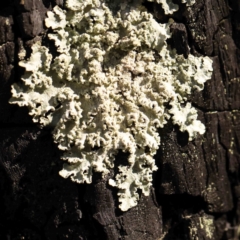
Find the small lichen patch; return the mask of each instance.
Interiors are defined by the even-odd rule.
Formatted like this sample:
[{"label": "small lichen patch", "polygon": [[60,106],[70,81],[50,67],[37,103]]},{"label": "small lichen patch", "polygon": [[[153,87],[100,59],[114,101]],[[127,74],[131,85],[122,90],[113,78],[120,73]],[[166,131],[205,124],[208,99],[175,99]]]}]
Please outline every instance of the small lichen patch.
[{"label": "small lichen patch", "polygon": [[198,134],[204,134],[205,126],[197,118],[197,112],[187,100],[193,89],[202,90],[206,80],[210,79],[212,71],[212,61],[207,57],[195,57],[191,55],[186,59],[167,46],[166,40],[170,37],[169,24],[160,24],[156,22],[151,14],[141,5],[141,1],[120,1],[94,0],[66,0],[65,11],[56,5],[45,21],[46,26],[52,29],[52,33],[47,37],[55,43],[58,55],[54,58],[47,48],[38,42],[33,45],[30,58],[18,64],[26,69],[22,79],[23,85],[14,84],[12,88],[12,97],[10,102],[23,106],[27,106],[34,122],[38,122],[42,126],[50,125],[54,127],[53,134],[54,140],[64,152],[62,159],[66,161],[60,174],[64,178],[70,177],[74,181],[78,183],[92,183],[92,172],[101,172],[103,177],[107,175],[114,166],[114,159],[119,150],[128,153],[128,166],[118,166],[119,172],[114,179],[110,179],[109,184],[118,188],[118,193],[121,210],[125,211],[136,205],[139,198],[137,190],[141,190],[144,195],[149,195],[152,179],[152,172],[157,169],[153,158],[160,144],[158,129],[163,127],[171,118],[174,123],[179,125],[181,131],[188,131],[190,141]]}]

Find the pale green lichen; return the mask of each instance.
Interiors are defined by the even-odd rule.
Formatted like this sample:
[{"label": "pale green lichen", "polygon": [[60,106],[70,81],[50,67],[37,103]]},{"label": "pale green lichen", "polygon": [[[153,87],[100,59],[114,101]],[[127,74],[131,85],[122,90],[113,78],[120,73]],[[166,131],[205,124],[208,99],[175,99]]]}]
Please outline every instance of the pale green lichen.
[{"label": "pale green lichen", "polygon": [[65,151],[63,158],[66,162],[59,174],[65,178],[69,177],[74,181],[80,183],[91,183],[93,171],[102,173],[103,177],[107,175],[114,166],[114,159],[119,150],[129,153],[128,166],[118,166],[119,172],[114,179],[109,179],[109,184],[118,188],[118,192],[121,210],[125,211],[136,205],[139,198],[137,190],[141,189],[144,195],[149,195],[152,179],[152,172],[157,169],[153,158],[160,144],[158,129],[163,127],[171,117],[174,123],[179,125],[181,131],[188,131],[190,141],[197,133],[204,134],[205,126],[197,118],[197,111],[186,101],[193,89],[202,90],[206,80],[211,77],[212,67],[212,61],[207,57],[195,57],[191,55],[186,59],[167,46],[166,39],[170,38],[169,24],[160,24],[156,22],[151,14],[141,5],[141,1],[115,1],[119,4],[105,0],[66,0],[65,11],[57,6],[49,13],[45,22],[47,27],[52,29],[52,33],[48,34],[48,38],[54,41],[58,54],[54,59],[46,46],[42,46],[40,42],[33,44],[30,58],[18,64],[27,70],[22,78],[24,85],[14,84],[12,88],[12,98],[10,102],[23,106],[27,106],[34,121],[39,123],[43,126],[50,125],[54,127],[53,134],[54,140],[60,149]]},{"label": "pale green lichen", "polygon": [[185,216],[189,224],[188,229],[189,227],[189,239],[196,239],[196,240],[205,238],[206,239],[213,239],[215,231],[214,221],[213,216],[208,215],[204,213],[201,213],[200,217],[199,215],[193,216],[195,215],[189,216]]},{"label": "pale green lichen", "polygon": [[[167,14],[172,14],[177,11],[178,11],[179,7],[176,3],[175,5],[172,0],[147,0],[150,2],[154,2],[160,4],[161,4],[162,7],[165,13],[165,14],[169,15]],[[186,3],[186,6],[192,6],[195,2],[195,0],[181,0],[182,3]]]},{"label": "pale green lichen", "polygon": [[206,214],[199,218],[200,226],[200,228],[204,230],[206,234],[206,236],[210,239],[212,239],[214,235],[215,230],[214,221],[213,217]]}]

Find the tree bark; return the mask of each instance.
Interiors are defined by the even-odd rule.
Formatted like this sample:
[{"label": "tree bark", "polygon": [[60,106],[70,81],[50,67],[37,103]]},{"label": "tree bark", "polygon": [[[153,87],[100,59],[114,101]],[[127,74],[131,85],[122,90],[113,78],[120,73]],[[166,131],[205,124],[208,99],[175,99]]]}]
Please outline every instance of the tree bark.
[{"label": "tree bark", "polygon": [[[149,197],[142,196],[137,206],[126,212],[121,212],[118,207],[117,192],[107,184],[107,180],[95,174],[92,184],[79,185],[60,177],[58,173],[62,166],[61,153],[54,143],[49,129],[39,129],[29,117],[27,109],[8,104],[11,84],[20,80],[23,70],[18,65],[18,52],[24,46],[29,57],[32,43],[46,34],[44,23],[47,11],[52,9],[55,4],[62,6],[64,0],[8,0],[0,3],[0,170],[0,239],[12,240],[29,239],[47,239],[124,240],[217,239],[240,239],[240,233],[240,35],[240,0],[199,0],[189,9],[179,0],[174,1],[180,5],[179,11],[170,17],[176,21],[171,26],[172,37],[169,41],[170,45],[186,57],[190,53],[196,56],[209,56],[213,61],[213,78],[207,82],[203,91],[192,93],[192,103],[198,110],[200,119],[206,126],[205,136],[199,136],[189,143],[187,133],[181,133],[178,128],[170,123],[161,131],[161,145],[155,159],[159,169],[154,175],[152,191]],[[146,6],[159,22],[167,22],[169,18],[164,15],[160,5],[147,2]],[[124,153],[119,153],[115,161],[126,161]]]}]

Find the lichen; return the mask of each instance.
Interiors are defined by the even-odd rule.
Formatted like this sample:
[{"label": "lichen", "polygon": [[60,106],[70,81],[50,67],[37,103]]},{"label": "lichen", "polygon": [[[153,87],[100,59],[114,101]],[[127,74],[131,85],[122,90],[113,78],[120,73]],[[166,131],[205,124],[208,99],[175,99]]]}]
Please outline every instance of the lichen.
[{"label": "lichen", "polygon": [[[168,14],[172,14],[177,11],[178,11],[179,7],[176,3],[175,5],[172,0],[147,0],[150,2],[154,2],[160,4],[161,4],[162,7],[164,11],[164,13],[168,15]],[[192,6],[195,2],[195,0],[181,0],[182,3],[186,3],[186,6]]]},{"label": "lichen", "polygon": [[212,61],[207,57],[195,57],[191,55],[186,59],[168,46],[166,40],[170,38],[169,23],[159,24],[147,10],[141,5],[141,1],[121,1],[116,4],[112,1],[102,0],[66,0],[65,10],[57,6],[51,11],[45,21],[46,27],[52,29],[48,36],[50,40],[54,41],[58,55],[54,58],[47,47],[38,42],[33,45],[30,58],[18,64],[26,70],[22,78],[23,84],[14,84],[12,88],[12,98],[9,102],[29,107],[29,114],[33,117],[33,121],[39,123],[42,127],[50,125],[54,128],[53,133],[54,140],[64,152],[62,159],[66,162],[59,174],[65,178],[70,177],[72,181],[79,183],[91,183],[93,172],[101,172],[104,178],[114,167],[115,157],[119,150],[128,153],[128,166],[120,165],[114,179],[109,179],[109,184],[118,188],[119,206],[121,210],[125,211],[136,205],[139,198],[137,190],[141,190],[144,195],[149,195],[152,179],[152,173],[157,170],[153,157],[160,145],[160,137],[157,129],[162,128],[170,119],[180,126],[180,130],[189,132],[189,140],[193,139],[197,133],[204,134],[205,126],[197,118],[197,112],[187,100],[193,89],[200,91],[204,86],[205,81],[211,77],[212,69]]},{"label": "lichen", "polygon": [[210,239],[212,239],[214,235],[215,230],[214,221],[213,217],[210,216],[206,214],[199,218],[200,226],[200,228],[204,230],[206,234],[206,236]]}]

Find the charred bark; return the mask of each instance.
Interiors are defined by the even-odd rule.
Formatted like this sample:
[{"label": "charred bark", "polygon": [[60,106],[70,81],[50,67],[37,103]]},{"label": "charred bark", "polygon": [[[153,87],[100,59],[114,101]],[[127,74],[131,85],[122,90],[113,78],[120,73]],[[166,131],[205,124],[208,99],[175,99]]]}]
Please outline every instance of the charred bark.
[{"label": "charred bark", "polygon": [[[186,57],[189,53],[212,57],[214,72],[211,80],[207,81],[203,92],[192,94],[192,102],[199,112],[199,118],[206,126],[205,136],[200,136],[192,142],[188,142],[188,136],[171,124],[161,130],[162,144],[155,158],[159,169],[154,175],[153,188],[149,197],[142,196],[138,205],[127,212],[121,212],[118,208],[116,191],[108,186],[107,180],[96,176],[91,185],[79,185],[61,178],[58,174],[62,164],[59,160],[61,153],[53,142],[50,129],[39,129],[31,120],[26,109],[7,104],[10,97],[10,87],[13,82],[19,81],[23,70],[18,67],[18,52],[23,45],[30,54],[31,44],[38,38],[44,38],[46,31],[43,22],[47,11],[57,4],[62,5],[64,0],[9,0],[0,3],[0,174],[0,239],[30,239],[53,239],[119,240],[195,239],[238,239],[240,235],[240,2],[235,0],[198,0],[190,9],[185,7],[180,0],[175,1],[181,6],[178,12],[171,17],[176,21],[171,27],[172,37],[169,44]],[[168,22],[167,18],[159,5],[147,3],[146,7],[153,13],[159,22]],[[116,161],[125,161],[125,156],[121,153],[116,157]]]}]

